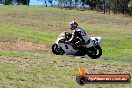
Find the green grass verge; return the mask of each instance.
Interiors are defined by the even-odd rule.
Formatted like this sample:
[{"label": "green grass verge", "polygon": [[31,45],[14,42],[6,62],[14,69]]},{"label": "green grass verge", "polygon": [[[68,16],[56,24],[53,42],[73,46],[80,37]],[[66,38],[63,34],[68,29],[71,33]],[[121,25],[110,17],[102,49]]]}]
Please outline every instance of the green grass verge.
[{"label": "green grass verge", "polygon": [[111,15],[107,15],[96,13],[97,12],[86,11],[80,12],[82,11],[68,10],[64,10],[56,8],[46,8],[42,6],[29,6],[31,7],[25,6],[1,6],[0,9],[1,13],[0,14],[0,22],[3,24],[0,24],[0,41],[5,40],[9,40],[13,38],[25,39],[26,40],[39,43],[43,43],[47,44],[51,46],[54,42],[56,39],[58,34],[66,30],[64,29],[67,28],[68,24],[69,21],[73,20],[77,20],[80,25],[84,28],[89,36],[101,36],[102,38],[102,44],[101,44],[103,51],[103,57],[119,58],[128,59],[132,59],[132,45],[131,47],[132,41],[132,35],[131,25],[132,21],[131,18],[127,17]]},{"label": "green grass verge", "polygon": [[8,39],[16,38],[21,39],[23,39],[35,42],[44,43],[52,43],[53,40],[55,35],[53,34],[55,33],[46,32],[37,30],[33,30],[28,28],[21,27],[23,28],[17,27],[16,27],[9,25],[4,25],[0,24],[0,32],[1,30],[0,35],[1,40]]},{"label": "green grass verge", "polygon": [[[91,73],[91,72],[95,74],[96,73],[124,73],[124,70],[126,67],[127,69],[125,72],[126,73],[131,73],[130,69],[132,64],[130,63],[121,62],[117,61],[108,61],[110,62],[103,60],[94,60],[89,58],[85,59],[82,59],[76,58],[72,56],[56,56],[48,54],[35,54],[27,52],[9,51],[8,50],[4,51],[2,51],[4,50],[0,51],[0,57],[2,60],[2,62],[0,62],[0,83],[1,87],[6,87],[10,86],[11,87],[30,88],[35,88],[40,87],[44,88],[47,87],[51,87],[56,88],[54,87],[61,88],[80,88],[81,86],[76,83],[76,81],[77,67],[80,62],[87,71],[87,73]],[[82,86],[82,88],[88,88],[86,87],[94,88],[100,88],[98,87],[105,88],[116,88],[124,88],[131,87],[131,84],[90,84]],[[113,66],[114,68],[114,69],[112,68]]]}]

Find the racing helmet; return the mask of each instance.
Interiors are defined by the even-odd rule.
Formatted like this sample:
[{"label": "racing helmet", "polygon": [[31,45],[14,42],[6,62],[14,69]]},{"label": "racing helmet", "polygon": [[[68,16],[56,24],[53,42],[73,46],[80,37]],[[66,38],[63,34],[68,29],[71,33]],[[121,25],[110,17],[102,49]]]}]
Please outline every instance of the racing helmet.
[{"label": "racing helmet", "polygon": [[69,24],[71,29],[73,29],[77,28],[78,24],[76,21],[71,21]]}]

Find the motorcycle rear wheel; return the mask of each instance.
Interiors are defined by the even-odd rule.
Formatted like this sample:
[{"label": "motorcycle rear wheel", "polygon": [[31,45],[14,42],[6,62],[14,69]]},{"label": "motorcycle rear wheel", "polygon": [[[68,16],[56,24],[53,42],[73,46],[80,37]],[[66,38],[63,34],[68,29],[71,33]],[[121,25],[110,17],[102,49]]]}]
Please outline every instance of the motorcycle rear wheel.
[{"label": "motorcycle rear wheel", "polygon": [[87,55],[93,59],[95,59],[99,58],[102,54],[102,50],[100,46],[98,44],[97,46],[90,48],[90,49],[87,53]]}]

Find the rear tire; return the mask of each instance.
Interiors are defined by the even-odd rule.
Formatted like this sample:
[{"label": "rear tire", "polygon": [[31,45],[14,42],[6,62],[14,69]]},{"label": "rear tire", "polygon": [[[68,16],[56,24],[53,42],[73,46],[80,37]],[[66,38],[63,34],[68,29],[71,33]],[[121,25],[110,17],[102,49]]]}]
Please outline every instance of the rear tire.
[{"label": "rear tire", "polygon": [[95,59],[99,58],[102,54],[102,50],[100,46],[98,44],[97,46],[90,48],[90,49],[87,54],[87,55],[93,59]]},{"label": "rear tire", "polygon": [[60,47],[56,44],[53,44],[52,47],[52,52],[57,55],[61,55],[65,54],[65,51]]}]

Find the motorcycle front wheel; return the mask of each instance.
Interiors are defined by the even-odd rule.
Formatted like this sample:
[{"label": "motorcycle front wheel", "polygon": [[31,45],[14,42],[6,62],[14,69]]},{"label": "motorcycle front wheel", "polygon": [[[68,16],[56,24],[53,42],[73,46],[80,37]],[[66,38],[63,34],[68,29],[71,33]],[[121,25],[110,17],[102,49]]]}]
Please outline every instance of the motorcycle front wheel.
[{"label": "motorcycle front wheel", "polygon": [[87,51],[87,55],[93,59],[95,59],[99,58],[102,54],[102,50],[100,46],[98,45],[94,47],[92,47]]},{"label": "motorcycle front wheel", "polygon": [[53,44],[52,47],[52,52],[57,55],[61,55],[65,54],[65,51],[60,47],[56,44]]}]

